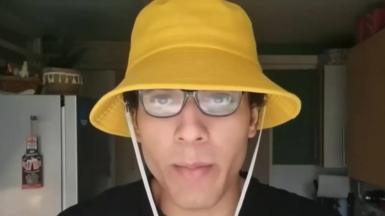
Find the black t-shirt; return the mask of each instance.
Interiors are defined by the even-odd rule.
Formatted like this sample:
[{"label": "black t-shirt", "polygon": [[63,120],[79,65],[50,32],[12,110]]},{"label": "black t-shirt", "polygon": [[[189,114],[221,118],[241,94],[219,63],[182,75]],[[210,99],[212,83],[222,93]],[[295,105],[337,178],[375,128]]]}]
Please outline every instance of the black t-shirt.
[{"label": "black t-shirt", "polygon": [[[257,179],[251,179],[250,184],[239,216],[311,216],[338,216],[336,212],[319,205],[314,201],[283,190],[274,188],[260,183]],[[58,215],[61,216],[146,216],[152,216],[152,212],[150,206],[142,181],[138,181],[126,185],[115,187],[104,192],[95,198],[87,201],[82,202],[67,209]],[[160,211],[157,212],[162,215]]]}]

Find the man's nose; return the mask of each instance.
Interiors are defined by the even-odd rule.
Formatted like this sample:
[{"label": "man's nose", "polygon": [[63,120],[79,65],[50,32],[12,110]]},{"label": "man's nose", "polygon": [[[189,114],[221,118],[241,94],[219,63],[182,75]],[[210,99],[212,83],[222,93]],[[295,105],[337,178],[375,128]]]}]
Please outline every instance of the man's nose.
[{"label": "man's nose", "polygon": [[193,98],[188,98],[181,112],[179,113],[177,126],[175,134],[176,141],[180,142],[191,143],[201,143],[206,141],[208,137],[207,125],[205,121],[207,117],[200,110],[198,106],[195,102]]}]

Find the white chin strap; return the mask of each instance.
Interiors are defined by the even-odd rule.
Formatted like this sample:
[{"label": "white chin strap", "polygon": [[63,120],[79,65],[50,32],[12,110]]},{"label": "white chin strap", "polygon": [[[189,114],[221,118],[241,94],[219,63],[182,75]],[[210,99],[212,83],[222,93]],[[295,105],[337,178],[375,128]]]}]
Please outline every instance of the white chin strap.
[{"label": "white chin strap", "polygon": [[[126,116],[126,120],[130,133],[138,165],[141,176],[150,205],[154,216],[158,216],[159,215],[156,207],[149,183],[144,166],[144,165],[139,147],[136,136],[132,121],[131,113],[130,112],[126,105],[126,110],[125,114]],[[247,190],[252,176],[258,151],[262,132],[262,128],[264,120],[265,114],[265,106],[262,109],[260,121],[258,125],[260,128],[258,135],[257,142],[248,171],[242,190],[236,209],[234,216],[238,216],[244,201]]]},{"label": "white chin strap", "polygon": [[139,168],[139,169],[146,193],[154,216],[158,216],[159,215],[153,198],[150,186],[148,180],[145,170],[144,165],[137,140],[135,132],[132,121],[132,117],[126,105],[126,113],[125,111],[126,116],[126,121],[128,125],[132,141],[134,148],[134,150]]},{"label": "white chin strap", "polygon": [[[254,150],[251,162],[249,166],[248,172],[244,183],[240,197],[237,205],[236,210],[234,215],[237,216],[239,215],[241,208],[243,204],[248,187],[252,176],[255,165],[256,160],[258,151],[259,149],[262,132],[263,131],[262,129],[264,124],[265,110],[265,106],[262,107],[262,112],[259,113],[258,116],[259,119],[258,124],[259,129],[257,141],[256,146]],[[261,114],[261,118],[259,118],[259,114]]]}]

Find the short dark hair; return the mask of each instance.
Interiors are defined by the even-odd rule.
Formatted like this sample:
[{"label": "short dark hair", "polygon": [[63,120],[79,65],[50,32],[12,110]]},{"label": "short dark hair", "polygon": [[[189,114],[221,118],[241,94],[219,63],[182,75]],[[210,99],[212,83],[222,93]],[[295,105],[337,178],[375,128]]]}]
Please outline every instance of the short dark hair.
[{"label": "short dark hair", "polygon": [[132,111],[137,110],[139,101],[139,98],[138,91],[130,91],[128,92],[124,92],[123,94],[123,98],[126,105],[129,110]]},{"label": "short dark hair", "polygon": [[[137,110],[139,101],[138,91],[131,91],[123,93],[123,98],[127,105],[129,110],[132,111],[133,111]],[[265,104],[267,99],[266,94],[260,93],[248,93],[248,97],[250,106],[255,107],[263,107]]]}]

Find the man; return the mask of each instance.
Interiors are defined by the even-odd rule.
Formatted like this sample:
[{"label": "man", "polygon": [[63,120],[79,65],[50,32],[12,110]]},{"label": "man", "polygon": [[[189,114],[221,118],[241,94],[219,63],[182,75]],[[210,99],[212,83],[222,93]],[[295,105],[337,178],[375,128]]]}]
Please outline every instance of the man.
[{"label": "man", "polygon": [[[247,175],[239,173],[246,156],[248,139],[253,137],[264,128],[270,128],[283,123],[295,117],[300,111],[300,100],[265,77],[258,62],[255,41],[251,23],[245,12],[238,5],[222,0],[155,0],[142,10],[136,20],[132,33],[130,54],[125,78],[118,86],[100,99],[91,112],[90,119],[94,126],[108,133],[124,136],[131,136],[141,174],[143,180],[106,191],[98,197],[70,208],[60,215],[155,215],[184,216],[207,215],[214,216],[251,215],[333,215],[334,213],[317,206],[314,202],[290,193],[261,184],[251,176],[258,147],[254,150],[253,160]],[[148,178],[142,156],[148,169]]]}]

